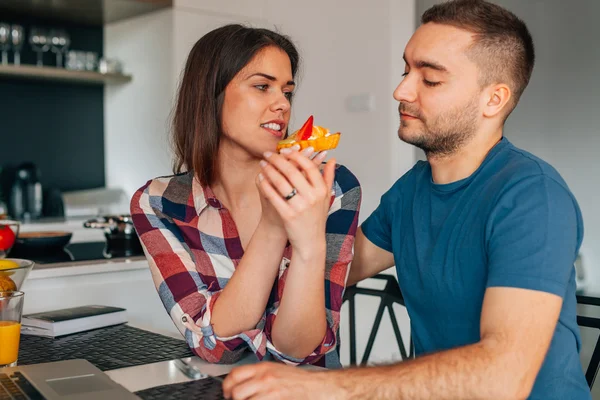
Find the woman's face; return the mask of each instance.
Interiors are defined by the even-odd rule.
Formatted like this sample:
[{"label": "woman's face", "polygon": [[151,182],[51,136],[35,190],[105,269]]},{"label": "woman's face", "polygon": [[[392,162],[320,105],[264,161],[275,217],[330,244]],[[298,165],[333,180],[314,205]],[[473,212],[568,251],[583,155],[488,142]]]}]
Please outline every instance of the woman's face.
[{"label": "woman's face", "polygon": [[277,47],[269,46],[259,51],[253,58],[232,80],[225,89],[224,102],[222,108],[221,120],[224,136],[224,141],[242,149],[256,158],[262,158],[262,154],[266,151],[272,151],[276,148],[277,142],[283,138],[287,130],[290,117],[290,99],[295,86],[291,70],[291,63],[286,53]]}]

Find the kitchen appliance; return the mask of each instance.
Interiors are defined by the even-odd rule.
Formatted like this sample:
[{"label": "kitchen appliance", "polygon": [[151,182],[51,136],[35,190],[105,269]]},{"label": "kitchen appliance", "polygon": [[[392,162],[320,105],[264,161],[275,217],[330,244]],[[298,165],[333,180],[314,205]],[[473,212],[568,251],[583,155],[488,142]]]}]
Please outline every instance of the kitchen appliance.
[{"label": "kitchen appliance", "polygon": [[131,216],[125,215],[110,215],[88,220],[83,224],[85,228],[99,229],[103,229],[106,238],[107,252],[124,256],[129,256],[139,254],[143,254],[143,250],[138,236],[135,230]]},{"label": "kitchen appliance", "polygon": [[20,165],[16,168],[10,192],[9,201],[9,212],[16,220],[28,221],[37,219],[42,216],[43,194],[40,179],[40,173],[37,167],[31,161]]}]

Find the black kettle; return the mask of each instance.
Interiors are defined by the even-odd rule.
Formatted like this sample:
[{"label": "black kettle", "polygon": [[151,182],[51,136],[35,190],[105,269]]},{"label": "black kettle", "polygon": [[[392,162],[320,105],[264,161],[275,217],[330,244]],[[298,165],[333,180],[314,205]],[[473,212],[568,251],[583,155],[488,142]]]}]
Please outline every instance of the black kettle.
[{"label": "black kettle", "polygon": [[42,186],[40,180],[40,173],[37,167],[31,161],[20,165],[16,168],[14,178],[10,192],[9,203],[9,211],[13,218],[23,221],[28,221],[37,219],[42,216],[43,197]]},{"label": "black kettle", "polygon": [[83,225],[86,228],[103,229],[107,240],[106,246],[103,255],[107,258],[122,256],[128,257],[138,255],[143,255],[143,249],[140,241],[135,229],[131,215],[108,215],[86,221]]}]

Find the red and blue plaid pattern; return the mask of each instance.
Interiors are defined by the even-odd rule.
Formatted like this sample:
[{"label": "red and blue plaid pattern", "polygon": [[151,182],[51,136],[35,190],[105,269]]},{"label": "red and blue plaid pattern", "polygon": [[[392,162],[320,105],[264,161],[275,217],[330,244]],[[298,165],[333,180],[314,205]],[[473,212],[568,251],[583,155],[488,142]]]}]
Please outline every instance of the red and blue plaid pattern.
[{"label": "red and blue plaid pattern", "polygon": [[351,260],[361,198],[360,185],[352,173],[343,166],[337,166],[334,186],[335,194],[331,204],[326,229],[327,247],[325,285],[328,330],[321,344],[306,358],[298,359],[287,356],[275,348],[271,340],[271,332],[283,291],[292,250],[290,245],[285,249],[278,276],[262,319],[254,329],[229,337],[219,337],[214,334],[210,321],[213,305],[235,270],[244,254],[235,224],[229,212],[221,204],[209,187],[204,187],[189,173],[157,178],[148,182],[135,193],[131,201],[131,212],[136,230],[142,242],[157,291],[167,311],[192,350],[204,360],[215,363],[235,363],[249,347],[261,360],[268,352],[275,358],[289,364],[312,364],[331,368],[340,367],[336,346],[342,300]]}]

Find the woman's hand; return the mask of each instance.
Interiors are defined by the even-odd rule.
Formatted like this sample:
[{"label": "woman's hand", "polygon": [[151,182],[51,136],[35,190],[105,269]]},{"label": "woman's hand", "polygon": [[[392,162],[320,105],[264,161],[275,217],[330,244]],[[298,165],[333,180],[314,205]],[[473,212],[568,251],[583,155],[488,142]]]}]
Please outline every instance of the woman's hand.
[{"label": "woman's hand", "polygon": [[[271,229],[280,230],[285,234],[285,230],[283,222],[278,212],[267,198],[261,187],[259,175],[256,179],[256,184],[261,195],[261,204],[262,208],[261,223]],[[315,154],[314,153],[311,147],[299,153],[307,157],[312,157],[313,161],[318,167],[321,163],[325,156],[319,157],[319,153]],[[297,152],[300,148],[299,144],[290,148],[282,150],[282,154],[289,154],[292,152]]]},{"label": "woman's hand", "polygon": [[322,174],[318,167],[326,156],[326,152],[322,152],[311,160],[312,147],[300,152],[296,150],[286,151],[281,154],[265,153],[265,161],[261,162],[263,170],[259,177],[259,189],[266,199],[277,213],[286,232],[293,249],[295,255],[308,260],[317,252],[325,253],[325,228],[331,197],[331,192],[335,171],[335,160],[329,160],[325,166]]}]

